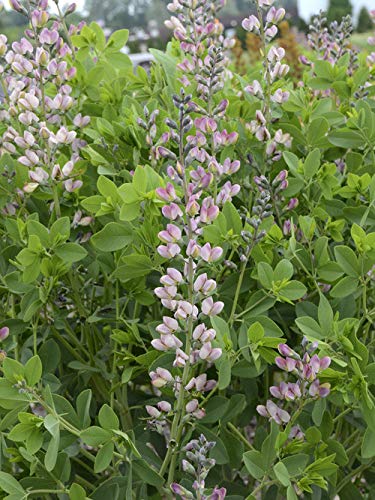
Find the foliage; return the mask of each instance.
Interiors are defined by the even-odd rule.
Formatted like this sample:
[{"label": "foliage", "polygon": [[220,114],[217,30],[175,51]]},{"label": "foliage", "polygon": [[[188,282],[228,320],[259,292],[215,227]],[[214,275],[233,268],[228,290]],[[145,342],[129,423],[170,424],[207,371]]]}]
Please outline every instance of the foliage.
[{"label": "foliage", "polygon": [[350,0],[330,0],[327,12],[327,17],[329,22],[336,21],[340,21],[344,16],[352,14],[352,5]]},{"label": "foliage", "polygon": [[[221,2],[172,2],[173,18],[167,23],[175,35],[165,52],[154,50],[155,63],[148,75],[141,67],[135,71],[122,49],[128,38],[127,30],[117,30],[107,40],[97,23],[69,25],[72,6],[54,16],[47,13],[47,1],[12,0],[12,5],[31,25],[24,38],[12,46],[0,35],[1,81],[4,97],[0,107],[0,207],[1,211],[0,272],[0,497],[15,500],[31,498],[118,499],[210,498],[253,499],[374,498],[375,449],[374,392],[375,242],[375,56],[352,52],[348,20],[328,28],[319,21],[314,23],[298,81],[290,72],[287,55],[276,39],[285,11],[260,0],[254,13],[243,21],[244,30],[260,40],[260,59],[239,76],[231,66],[232,40],[224,39],[218,18]],[[332,43],[338,33],[346,43]]]},{"label": "foliage", "polygon": [[360,33],[364,33],[372,29],[373,25],[373,23],[371,17],[367,8],[366,7],[362,7],[360,11],[358,16],[357,27],[357,31]]}]

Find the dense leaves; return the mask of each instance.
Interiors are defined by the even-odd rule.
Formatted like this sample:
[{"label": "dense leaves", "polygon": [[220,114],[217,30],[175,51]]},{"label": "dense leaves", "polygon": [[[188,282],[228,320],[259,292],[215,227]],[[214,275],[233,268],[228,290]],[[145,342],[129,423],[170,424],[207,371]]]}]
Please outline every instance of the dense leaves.
[{"label": "dense leaves", "polygon": [[[242,77],[233,73],[228,51],[222,61],[206,47],[224,42],[206,19],[207,36],[202,38],[202,59],[216,63],[204,82],[194,77],[206,66],[199,63],[191,75],[178,21],[171,21],[176,37],[165,52],[153,51],[156,62],[148,75],[141,67],[134,71],[128,57],[120,51],[128,38],[127,30],[116,31],[107,41],[98,24],[66,28],[66,18],[47,18],[44,2],[13,2],[14,8],[31,17],[33,28],[19,46],[10,47],[0,36],[1,83],[6,93],[0,108],[0,205],[2,210],[0,252],[0,418],[1,498],[140,499],[174,498],[230,498],[373,498],[375,449],[375,368],[373,339],[375,310],[375,115],[374,56],[355,55],[346,43],[323,56],[320,38],[309,53],[300,82],[280,70],[283,52],[275,52],[273,37],[263,32],[251,16],[244,21],[244,28],[262,35],[269,61],[256,63]],[[159,278],[174,279],[170,267],[176,265],[182,274],[181,295],[190,287],[185,263],[160,251],[160,236],[173,239],[177,229],[167,226],[172,213],[204,189],[220,208],[193,236],[176,235],[182,249],[194,238],[201,256],[190,260],[190,272],[214,280],[217,288],[196,297],[213,345],[196,341],[184,375],[185,357],[176,361],[176,349],[160,348],[160,323],[169,315],[180,296],[164,297]],[[179,180],[183,161],[190,176],[208,157],[192,157],[191,149],[210,155],[210,180],[189,191]],[[283,14],[259,2],[258,17],[263,13],[269,30]],[[185,319],[179,310],[177,338],[186,347]],[[193,482],[199,468],[203,482],[203,497]],[[210,80],[221,83],[206,96],[205,85]],[[231,185],[223,183],[215,168],[231,176]],[[193,386],[181,391],[181,380],[186,386],[194,374]]]}]

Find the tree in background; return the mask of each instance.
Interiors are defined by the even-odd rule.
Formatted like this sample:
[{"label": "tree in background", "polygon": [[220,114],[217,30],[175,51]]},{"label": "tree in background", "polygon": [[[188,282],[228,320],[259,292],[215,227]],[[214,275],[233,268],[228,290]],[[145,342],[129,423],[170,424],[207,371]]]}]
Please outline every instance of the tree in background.
[{"label": "tree in background", "polygon": [[343,17],[347,15],[352,15],[352,11],[353,9],[350,0],[330,0],[327,15],[328,22],[336,21],[340,22]]},{"label": "tree in background", "polygon": [[358,33],[363,33],[368,31],[372,31],[373,23],[368,10],[366,7],[362,7],[359,13],[357,28]]}]

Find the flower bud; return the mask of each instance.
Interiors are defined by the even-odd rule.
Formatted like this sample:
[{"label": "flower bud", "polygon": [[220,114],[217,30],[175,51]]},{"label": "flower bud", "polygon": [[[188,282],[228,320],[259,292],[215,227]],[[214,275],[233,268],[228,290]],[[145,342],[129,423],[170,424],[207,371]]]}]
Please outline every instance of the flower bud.
[{"label": "flower bud", "polygon": [[4,341],[9,335],[10,332],[8,327],[7,326],[3,326],[5,327],[0,328],[0,341]]}]

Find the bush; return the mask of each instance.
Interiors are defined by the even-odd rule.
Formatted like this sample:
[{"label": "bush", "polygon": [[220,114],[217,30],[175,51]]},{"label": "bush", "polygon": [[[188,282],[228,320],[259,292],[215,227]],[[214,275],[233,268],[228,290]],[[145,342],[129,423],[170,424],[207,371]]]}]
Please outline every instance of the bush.
[{"label": "bush", "polygon": [[0,36],[1,80],[4,96],[0,111],[1,224],[0,271],[0,338],[2,343],[0,389],[1,468],[0,487],[4,499],[44,498],[97,499],[225,498],[373,498],[373,467],[375,455],[373,327],[374,323],[375,209],[374,145],[375,141],[374,55],[354,54],[349,38],[351,30],[348,19],[328,30],[320,17],[310,29],[311,50],[302,57],[302,75],[297,81],[290,77],[284,49],[274,41],[285,12],[259,0],[257,14],[243,20],[243,29],[260,37],[262,58],[240,76],[229,70],[232,40],[225,40],[217,17],[221,2],[174,2],[169,8],[176,13],[167,24],[175,34],[166,51],[152,50],[155,62],[149,75],[140,67],[135,73],[128,56],[121,52],[129,32],[120,29],[107,40],[97,24],[69,26],[70,7],[56,17],[48,14],[46,0],[21,3],[11,0],[14,8],[29,18],[30,26],[21,40],[11,46]]}]

